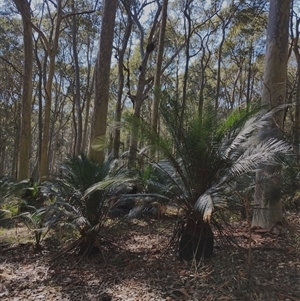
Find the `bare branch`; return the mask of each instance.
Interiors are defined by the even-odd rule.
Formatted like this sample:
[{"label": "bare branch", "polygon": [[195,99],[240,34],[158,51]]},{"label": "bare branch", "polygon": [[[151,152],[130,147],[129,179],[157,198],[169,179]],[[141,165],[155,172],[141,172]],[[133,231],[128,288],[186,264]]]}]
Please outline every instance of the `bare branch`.
[{"label": "bare branch", "polygon": [[19,71],[11,62],[4,58],[5,57],[0,56],[0,60],[1,59],[14,69],[18,74],[22,76],[22,72]]},{"label": "bare branch", "polygon": [[73,13],[64,14],[62,18],[63,19],[64,19],[74,16],[86,14],[90,14],[95,12],[95,10],[87,10],[89,11],[85,11]]},{"label": "bare branch", "polygon": [[166,64],[162,69],[161,72],[161,76],[170,65],[175,58],[184,47],[185,47],[186,43],[183,43],[183,44],[179,46],[179,47],[174,53],[167,63]]}]

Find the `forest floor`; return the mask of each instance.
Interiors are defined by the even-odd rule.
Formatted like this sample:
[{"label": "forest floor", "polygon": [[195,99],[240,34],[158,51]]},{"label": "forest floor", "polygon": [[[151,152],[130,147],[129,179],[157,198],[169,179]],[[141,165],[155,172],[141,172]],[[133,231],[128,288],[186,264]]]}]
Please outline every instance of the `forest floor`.
[{"label": "forest floor", "polygon": [[[251,233],[251,241],[248,237],[250,233],[246,222],[231,222],[232,235],[236,238],[239,247],[221,245],[215,249],[213,257],[202,261],[198,264],[178,261],[168,244],[173,232],[175,220],[171,216],[160,219],[134,220],[121,225],[119,231],[101,253],[88,258],[83,258],[79,263],[80,255],[70,254],[62,261],[51,262],[50,258],[57,253],[61,246],[56,238],[50,235],[43,242],[43,249],[37,252],[33,247],[33,241],[28,241],[28,229],[22,228],[0,229],[0,300],[4,301],[23,300],[36,300],[51,301],[55,300],[136,301],[189,301],[205,300],[232,301],[258,300],[267,301],[285,300],[300,301],[300,214],[288,214],[286,225],[266,231],[257,229]],[[252,249],[248,249],[250,240]]]}]

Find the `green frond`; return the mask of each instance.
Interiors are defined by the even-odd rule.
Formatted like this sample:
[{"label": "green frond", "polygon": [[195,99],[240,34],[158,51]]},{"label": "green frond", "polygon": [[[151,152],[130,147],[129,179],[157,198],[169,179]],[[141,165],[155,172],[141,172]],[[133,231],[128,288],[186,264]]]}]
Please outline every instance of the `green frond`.
[{"label": "green frond", "polygon": [[211,187],[201,195],[196,202],[194,208],[202,213],[204,216],[209,217],[212,213],[212,209],[221,206],[225,202],[228,195],[232,194],[235,189],[235,184],[239,178],[247,174],[253,174],[263,166],[281,166],[287,162],[287,158],[291,158],[294,156],[291,145],[283,140],[272,138],[259,139],[257,136],[257,130],[269,126],[271,121],[270,117],[281,109],[287,106],[281,106],[264,113],[260,113],[250,118],[240,130],[233,137],[229,135],[229,139],[223,141],[220,151],[223,158],[227,165],[221,172],[219,178],[212,187]]},{"label": "green frond", "polygon": [[100,163],[96,162],[84,155],[78,155],[80,156],[75,156],[68,159],[60,166],[62,174],[61,183],[65,185],[70,187],[74,187],[74,188],[82,193],[92,185],[97,182],[103,180],[107,175],[109,171],[109,166],[110,162],[104,161],[106,162]]}]

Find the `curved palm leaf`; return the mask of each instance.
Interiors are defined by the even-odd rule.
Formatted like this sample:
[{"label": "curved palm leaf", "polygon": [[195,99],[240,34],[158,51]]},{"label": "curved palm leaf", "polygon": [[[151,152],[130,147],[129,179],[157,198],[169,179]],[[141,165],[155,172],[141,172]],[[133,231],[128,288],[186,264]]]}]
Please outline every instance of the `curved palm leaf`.
[{"label": "curved palm leaf", "polygon": [[195,204],[194,208],[202,213],[205,219],[209,219],[215,207],[222,206],[228,195],[228,193],[232,193],[234,186],[234,182],[240,177],[248,173],[252,173],[261,168],[262,165],[276,166],[280,166],[285,163],[288,156],[293,156],[292,147],[286,141],[273,138],[265,139],[259,142],[253,134],[259,129],[270,124],[270,118],[279,107],[264,114],[259,114],[248,121],[240,130],[230,142],[226,141],[223,145],[227,144],[227,149],[223,149],[222,155],[228,163],[228,167],[224,169],[222,177],[209,189],[199,197]]}]

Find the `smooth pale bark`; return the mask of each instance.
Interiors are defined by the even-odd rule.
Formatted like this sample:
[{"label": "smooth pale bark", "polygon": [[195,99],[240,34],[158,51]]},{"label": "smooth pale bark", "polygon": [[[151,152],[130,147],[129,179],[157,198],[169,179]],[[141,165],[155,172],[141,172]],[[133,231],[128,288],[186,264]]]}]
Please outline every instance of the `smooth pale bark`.
[{"label": "smooth pale bark", "polygon": [[[264,84],[262,99],[262,104],[268,108],[272,108],[284,103],[286,96],[287,63],[288,57],[288,32],[290,8],[291,0],[274,0],[270,2],[270,7],[267,34],[267,45],[265,59]],[[274,226],[277,222],[281,222],[283,218],[281,198],[281,183],[280,168],[276,167],[272,167],[262,166],[261,171],[257,175],[257,183],[255,188],[254,207],[252,226],[267,228]],[[285,112],[282,111],[273,116],[272,124],[269,128],[265,128],[259,133],[260,139],[273,138],[281,138],[283,133],[284,117]],[[261,180],[262,177],[268,177],[268,180]]]},{"label": "smooth pale bark", "polygon": [[104,150],[99,150],[101,151],[94,150],[92,146],[96,138],[104,138],[106,134],[107,118],[109,95],[109,84],[110,68],[112,51],[114,32],[115,19],[117,6],[117,0],[104,0],[104,6],[100,39],[100,45],[96,63],[95,78],[95,90],[94,109],[91,130],[91,143],[89,151],[89,156],[94,160],[98,162],[103,162],[105,157]]},{"label": "smooth pale bark", "polygon": [[31,138],[31,115],[32,93],[32,84],[33,62],[33,44],[32,31],[31,20],[30,5],[27,1],[23,0],[14,0],[18,10],[21,13],[23,26],[24,52],[24,66],[22,78],[23,82],[22,95],[21,123],[20,135],[19,148],[19,156],[18,163],[19,163],[17,175],[18,180],[28,179],[29,173],[29,162],[30,158]]}]

